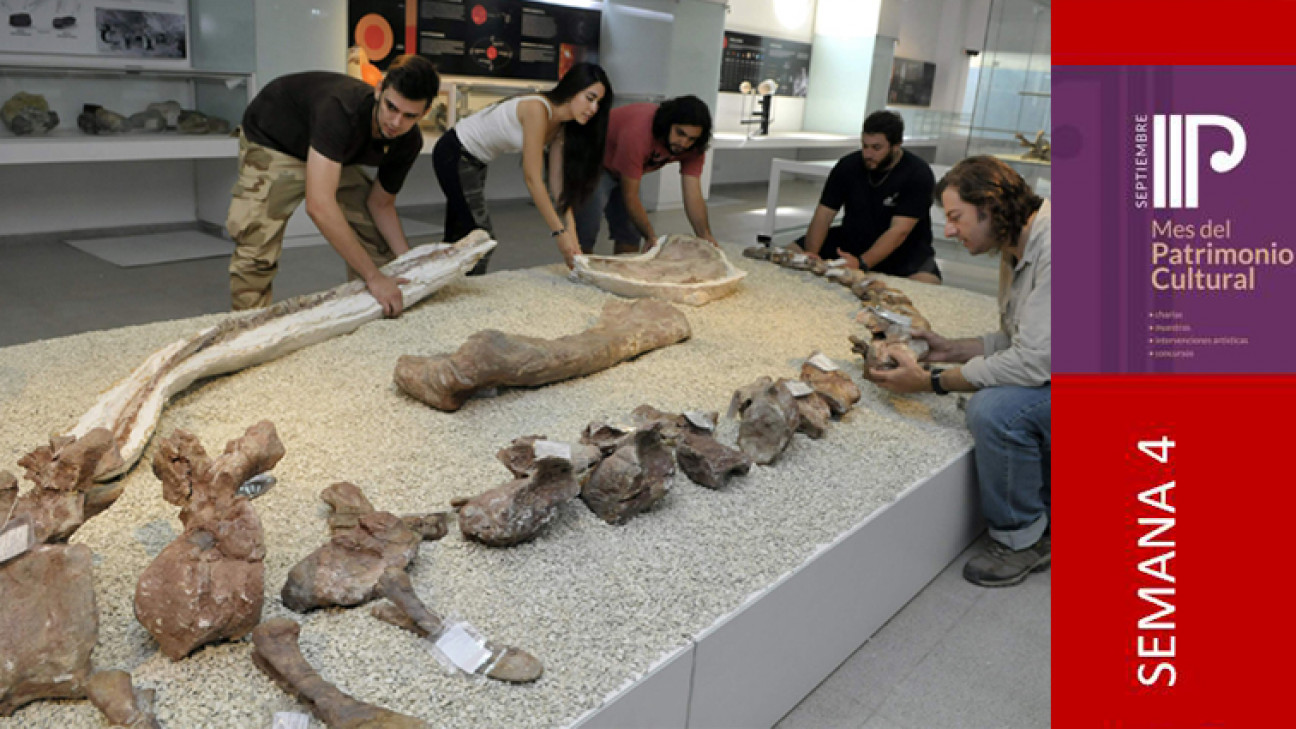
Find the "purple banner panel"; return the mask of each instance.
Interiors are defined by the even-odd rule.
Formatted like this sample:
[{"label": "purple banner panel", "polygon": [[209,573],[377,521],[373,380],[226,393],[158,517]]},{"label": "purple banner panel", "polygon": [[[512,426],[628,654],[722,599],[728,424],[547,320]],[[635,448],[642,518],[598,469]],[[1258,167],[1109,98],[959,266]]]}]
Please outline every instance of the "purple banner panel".
[{"label": "purple banner panel", "polygon": [[1296,214],[1292,180],[1296,179],[1296,137],[1291,128],[1296,112],[1296,67],[1256,67],[1058,66],[1053,72],[1055,233],[1053,319],[1054,372],[1067,373],[1296,373],[1296,237],[1286,217]]}]

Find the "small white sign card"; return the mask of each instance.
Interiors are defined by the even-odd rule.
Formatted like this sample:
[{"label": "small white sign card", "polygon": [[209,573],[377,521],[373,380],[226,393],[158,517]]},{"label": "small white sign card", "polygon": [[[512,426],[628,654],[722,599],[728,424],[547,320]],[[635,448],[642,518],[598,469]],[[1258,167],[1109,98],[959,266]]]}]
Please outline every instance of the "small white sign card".
[{"label": "small white sign card", "polygon": [[534,457],[536,461],[545,458],[556,458],[571,461],[571,446],[567,443],[545,440],[538,440],[533,443]]},{"label": "small white sign card", "polygon": [[807,396],[813,392],[813,388],[802,381],[790,380],[786,383],[787,390],[796,398],[801,398]]},{"label": "small white sign card", "polygon": [[689,423],[698,428],[709,431],[714,431],[715,424],[712,420],[709,414],[698,411],[687,411],[683,414]]},{"label": "small white sign card", "polygon": [[305,714],[294,712],[275,712],[272,729],[309,729],[310,723],[310,717]]},{"label": "small white sign card", "polygon": [[831,360],[821,353],[817,353],[808,360],[810,364],[824,372],[831,372],[839,369]]},{"label": "small white sign card", "polygon": [[435,643],[435,648],[456,667],[467,673],[474,673],[488,660],[491,654],[484,646],[484,641],[470,625],[465,623],[455,623],[441,634]]},{"label": "small white sign card", "polygon": [[29,521],[26,517],[19,517],[0,529],[0,565],[25,553],[34,545],[34,534]]}]

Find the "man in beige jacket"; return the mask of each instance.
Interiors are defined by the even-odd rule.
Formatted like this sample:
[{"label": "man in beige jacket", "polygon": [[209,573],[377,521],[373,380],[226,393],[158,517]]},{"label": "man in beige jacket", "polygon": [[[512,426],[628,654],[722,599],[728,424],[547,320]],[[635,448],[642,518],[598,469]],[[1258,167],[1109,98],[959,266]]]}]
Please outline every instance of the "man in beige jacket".
[{"label": "man in beige jacket", "polygon": [[1050,566],[1051,340],[1051,204],[1033,193],[1018,173],[997,158],[982,156],[961,160],[935,187],[947,216],[946,235],[961,242],[972,255],[998,252],[1001,259],[999,302],[1001,329],[979,337],[951,340],[930,332],[914,332],[931,346],[925,361],[960,365],[926,370],[905,349],[892,350],[899,367],[893,370],[869,370],[869,378],[882,387],[900,393],[975,391],[967,407],[967,423],[975,438],[975,458],[983,513],[989,525],[989,546],[965,565],[964,577],[983,586],[1011,586]]}]

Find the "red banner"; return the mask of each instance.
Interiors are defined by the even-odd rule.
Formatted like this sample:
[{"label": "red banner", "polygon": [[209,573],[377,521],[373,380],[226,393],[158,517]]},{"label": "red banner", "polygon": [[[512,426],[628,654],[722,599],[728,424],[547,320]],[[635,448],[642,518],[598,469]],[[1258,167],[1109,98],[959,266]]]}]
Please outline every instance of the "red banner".
[{"label": "red banner", "polygon": [[1291,415],[1296,409],[1296,376],[1062,376],[1053,380],[1056,414],[1054,446],[1053,727],[1262,727],[1291,725],[1288,693],[1296,634],[1287,626],[1291,605],[1278,595],[1287,579],[1291,552],[1285,517],[1296,510],[1296,494],[1282,465],[1293,449]]}]

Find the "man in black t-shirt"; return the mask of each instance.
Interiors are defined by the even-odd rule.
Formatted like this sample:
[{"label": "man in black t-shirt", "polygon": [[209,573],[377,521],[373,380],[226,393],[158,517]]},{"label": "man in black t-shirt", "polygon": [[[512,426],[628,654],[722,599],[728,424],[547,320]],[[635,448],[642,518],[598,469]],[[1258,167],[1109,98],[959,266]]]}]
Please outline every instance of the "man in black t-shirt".
[{"label": "man in black t-shirt", "polygon": [[[395,209],[395,198],[422,147],[422,137],[416,126],[439,91],[439,78],[430,60],[410,55],[395,58],[378,88],[336,72],[306,72],[279,77],[261,90],[245,110],[240,135],[239,174],[228,215],[226,228],[237,245],[229,266],[233,310],[268,307],[288,219],[304,198],[311,219],[347,264],[349,279],[362,278],[387,317],[402,313],[401,280],[383,275],[378,267],[410,249]],[[358,165],[377,166],[376,184]]]},{"label": "man in black t-shirt", "polygon": [[[942,280],[933,249],[930,213],[935,182],[930,166],[919,157],[902,149],[904,121],[897,113],[880,110],[869,115],[864,122],[860,151],[843,156],[831,171],[806,235],[791,246],[815,257],[840,258],[850,267],[939,284]],[[830,227],[835,215],[845,205],[845,213],[841,227]]]}]

